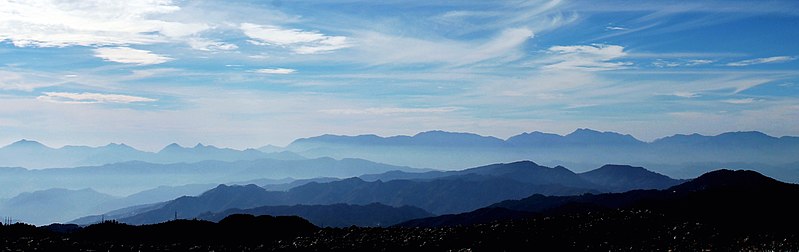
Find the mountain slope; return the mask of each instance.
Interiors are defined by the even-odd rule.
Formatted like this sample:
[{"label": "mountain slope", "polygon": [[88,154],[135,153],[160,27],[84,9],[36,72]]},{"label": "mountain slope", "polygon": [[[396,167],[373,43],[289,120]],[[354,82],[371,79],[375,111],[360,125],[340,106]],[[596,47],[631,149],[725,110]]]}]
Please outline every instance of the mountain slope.
[{"label": "mountain slope", "polygon": [[27,193],[23,193],[4,202],[0,203],[0,214],[7,216],[20,221],[39,225],[48,224],[56,222],[63,222],[94,212],[101,212],[106,211],[100,206],[116,199],[115,197],[97,192],[91,189],[71,190],[57,188]]},{"label": "mountain slope", "polygon": [[636,167],[625,165],[606,165],[597,169],[578,174],[580,177],[590,182],[603,187],[610,192],[623,192],[635,189],[664,189],[678,184],[683,181],[677,180],[661,174],[653,172],[641,167]]}]

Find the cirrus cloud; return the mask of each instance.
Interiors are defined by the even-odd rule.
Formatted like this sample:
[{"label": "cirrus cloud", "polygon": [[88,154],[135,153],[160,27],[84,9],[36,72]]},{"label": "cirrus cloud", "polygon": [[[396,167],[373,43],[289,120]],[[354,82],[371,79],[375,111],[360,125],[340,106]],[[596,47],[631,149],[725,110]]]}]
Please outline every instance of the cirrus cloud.
[{"label": "cirrus cloud", "polygon": [[596,44],[590,45],[556,46],[549,47],[548,52],[554,55],[549,60],[550,62],[543,67],[546,69],[554,69],[558,70],[571,69],[575,69],[593,71],[614,70],[626,68],[633,63],[627,62],[616,62],[612,61],[627,55],[623,46],[616,45]]},{"label": "cirrus cloud", "polygon": [[260,69],[254,70],[252,71],[256,73],[267,74],[291,74],[296,72],[296,69],[280,68],[268,68],[264,69]]},{"label": "cirrus cloud", "polygon": [[292,51],[298,54],[313,54],[324,53],[346,48],[351,46],[348,42],[347,38],[343,36],[330,36],[314,31],[306,31],[298,29],[285,29],[277,26],[265,25],[261,25],[250,23],[241,23],[240,28],[244,34],[250,38],[250,43],[263,46],[267,45],[291,48]]},{"label": "cirrus cloud", "polygon": [[347,115],[387,115],[396,114],[419,113],[443,113],[452,112],[458,110],[458,108],[452,107],[421,108],[412,108],[390,107],[378,107],[374,108],[352,109],[332,109],[321,110],[319,111],[328,114]]},{"label": "cirrus cloud", "polygon": [[154,17],[176,12],[182,9],[170,0],[109,1],[97,0],[75,1],[42,0],[36,1],[20,1],[0,0],[0,41],[8,40],[18,47],[49,47],[115,45],[142,44],[162,43],[210,29],[208,25],[202,23],[165,21]]},{"label": "cirrus cloud", "polygon": [[154,102],[158,100],[156,99],[136,96],[116,94],[88,93],[86,92],[82,93],[60,92],[45,92],[40,96],[36,98],[39,100],[48,102],[78,104],[95,103],[121,103],[123,104],[139,102]]},{"label": "cirrus cloud", "polygon": [[771,57],[751,59],[728,63],[727,66],[733,66],[737,67],[753,65],[762,64],[775,63],[779,63],[791,61],[796,59],[796,57],[786,56],[774,56],[776,57]]},{"label": "cirrus cloud", "polygon": [[146,50],[142,50],[125,47],[105,47],[94,49],[95,56],[103,59],[107,61],[129,64],[146,65],[161,64],[173,60],[172,58],[156,54]]}]

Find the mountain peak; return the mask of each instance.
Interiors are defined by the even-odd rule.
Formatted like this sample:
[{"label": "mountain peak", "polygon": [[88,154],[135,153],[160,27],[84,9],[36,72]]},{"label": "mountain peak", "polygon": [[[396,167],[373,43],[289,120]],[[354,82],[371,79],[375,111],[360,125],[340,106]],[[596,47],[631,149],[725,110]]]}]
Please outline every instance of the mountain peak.
[{"label": "mountain peak", "polygon": [[43,148],[50,149],[50,147],[48,147],[36,141],[24,139],[15,142],[11,144],[6,146],[7,149],[7,147],[14,148]]},{"label": "mountain peak", "polygon": [[114,143],[110,143],[104,146],[106,148],[123,149],[134,149],[134,148],[123,143],[118,143],[120,144]]},{"label": "mountain peak", "polygon": [[677,191],[695,191],[711,189],[734,187],[739,188],[759,188],[773,186],[783,185],[783,183],[751,170],[735,170],[721,169],[706,173],[690,181],[673,187],[668,190]]},{"label": "mountain peak", "polygon": [[158,152],[170,151],[181,150],[185,148],[176,143],[172,143],[166,146],[161,150]]},{"label": "mountain peak", "polygon": [[573,143],[590,144],[633,144],[644,143],[639,140],[628,134],[622,134],[614,132],[602,132],[590,129],[584,128],[578,128],[573,132],[563,137],[569,140],[568,141]]}]

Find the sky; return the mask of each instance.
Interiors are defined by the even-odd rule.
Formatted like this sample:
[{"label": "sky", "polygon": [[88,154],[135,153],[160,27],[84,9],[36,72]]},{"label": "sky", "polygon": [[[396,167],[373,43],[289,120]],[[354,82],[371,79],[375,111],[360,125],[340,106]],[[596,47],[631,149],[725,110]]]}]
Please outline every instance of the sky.
[{"label": "sky", "polygon": [[799,135],[799,1],[568,1],[360,1],[262,1],[148,0],[130,1],[0,0],[0,146],[22,139],[37,140],[51,146],[123,143],[145,150],[157,150],[172,142],[188,146],[198,143],[237,148],[288,144],[294,139],[325,134],[409,135],[430,130],[469,132],[505,138],[524,132],[538,131],[565,134],[580,128],[627,133],[646,141],[674,134],[700,133],[712,136],[723,132],[757,130],[774,136]]}]

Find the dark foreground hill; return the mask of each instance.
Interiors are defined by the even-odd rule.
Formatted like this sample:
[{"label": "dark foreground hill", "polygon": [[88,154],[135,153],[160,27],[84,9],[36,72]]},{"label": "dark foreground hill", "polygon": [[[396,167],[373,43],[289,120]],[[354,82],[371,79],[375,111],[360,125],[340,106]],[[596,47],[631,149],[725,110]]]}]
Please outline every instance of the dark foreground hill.
[{"label": "dark foreground hill", "polygon": [[236,214],[222,219],[218,223],[199,220],[177,220],[151,225],[133,226],[113,221],[109,221],[84,227],[72,224],[56,224],[40,227],[20,223],[0,226],[0,246],[15,251],[138,251],[243,251],[266,246],[271,247],[276,241],[293,239],[299,236],[311,235],[319,229],[306,220],[295,216],[259,216]]},{"label": "dark foreground hill", "polygon": [[366,205],[334,204],[332,205],[306,205],[284,206],[265,206],[248,209],[229,209],[219,213],[207,213],[199,215],[198,219],[213,221],[218,221],[233,214],[271,215],[275,216],[288,215],[296,215],[305,219],[316,225],[323,227],[346,227],[354,225],[364,227],[370,227],[391,226],[408,220],[429,217],[433,215],[419,208],[410,206],[397,207],[393,207],[378,203],[373,203]]},{"label": "dark foreground hill", "polygon": [[548,216],[562,214],[596,211],[643,209],[663,214],[668,216],[701,220],[723,226],[745,227],[752,230],[774,230],[799,226],[799,205],[794,203],[794,199],[799,198],[799,185],[780,182],[752,171],[719,170],[707,173],[691,181],[663,190],[636,190],[622,193],[590,194],[575,196],[553,196],[535,195],[519,200],[509,200],[494,204],[471,212],[413,220],[399,225],[420,227],[466,225],[536,216]]},{"label": "dark foreground hill", "polygon": [[[779,182],[750,171],[731,171],[723,170],[706,174],[689,182],[660,191],[652,190],[573,197],[550,197],[534,196],[524,200],[503,202],[481,210],[487,216],[495,214],[509,216],[480,224],[467,224],[451,226],[372,228],[359,227],[318,229],[298,218],[276,218],[235,215],[227,218],[232,224],[182,220],[138,227],[114,223],[106,223],[83,228],[67,225],[53,225],[39,228],[21,224],[0,227],[0,246],[12,251],[85,251],[89,250],[102,251],[314,251],[515,251],[519,250],[568,251],[799,251],[798,210],[793,201],[799,196],[799,186]],[[554,207],[533,214],[530,202],[549,202]],[[288,220],[289,226],[267,224],[261,219]]]}]

